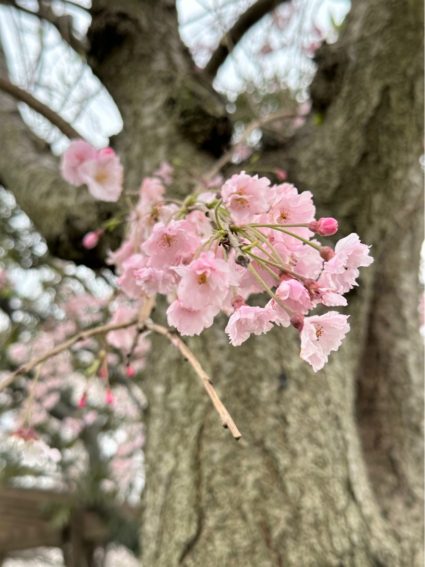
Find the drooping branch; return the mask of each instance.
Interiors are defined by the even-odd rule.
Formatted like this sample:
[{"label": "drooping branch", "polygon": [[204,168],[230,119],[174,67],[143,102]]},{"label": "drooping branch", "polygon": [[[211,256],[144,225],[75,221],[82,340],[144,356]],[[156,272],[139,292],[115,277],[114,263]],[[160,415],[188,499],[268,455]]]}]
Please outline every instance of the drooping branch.
[{"label": "drooping branch", "polygon": [[218,46],[208,62],[205,68],[206,73],[212,78],[214,78],[219,68],[223,63],[234,47],[240,40],[246,32],[262,18],[278,5],[289,0],[258,0],[243,13],[236,22],[224,35],[221,39]]},{"label": "drooping branch", "polygon": [[0,383],[0,392],[6,388],[20,375],[28,373],[40,365],[47,360],[69,349],[78,342],[94,336],[102,335],[112,331],[124,329],[137,324],[138,320],[136,318],[122,323],[110,323],[85,330],[78,333],[51,349],[40,355],[35,357],[26,363],[20,366],[13,372],[4,378]]},{"label": "drooping branch", "polygon": [[55,126],[66,136],[71,139],[76,138],[82,138],[83,136],[72,126],[57,113],[48,106],[28,92],[5,78],[0,77],[0,89],[10,95],[17,100],[24,103],[51,122]]},{"label": "drooping branch", "polygon": [[72,17],[69,15],[60,15],[56,14],[52,7],[46,2],[38,2],[38,11],[33,11],[19,4],[13,0],[0,0],[0,4],[8,5],[29,15],[36,17],[49,23],[56,28],[62,39],[77,53],[81,56],[85,56],[87,49],[86,42],[76,36],[73,28]]},{"label": "drooping branch", "polygon": [[167,338],[179,351],[184,358],[189,362],[211,400],[219,416],[224,427],[230,431],[235,440],[239,440],[242,436],[234,421],[226,408],[223,404],[218,396],[211,379],[202,367],[198,360],[189,348],[178,335],[173,333],[167,328],[147,320],[145,324],[146,328]]}]

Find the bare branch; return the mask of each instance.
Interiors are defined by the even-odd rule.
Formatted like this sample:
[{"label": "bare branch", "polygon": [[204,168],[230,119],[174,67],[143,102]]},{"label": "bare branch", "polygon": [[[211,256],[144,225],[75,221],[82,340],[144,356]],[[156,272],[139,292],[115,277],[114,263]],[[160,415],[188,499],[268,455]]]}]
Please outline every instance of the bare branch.
[{"label": "bare branch", "polygon": [[87,49],[86,41],[83,41],[76,36],[73,29],[72,18],[70,15],[57,15],[51,6],[46,2],[38,2],[39,7],[37,11],[33,11],[25,7],[20,5],[15,0],[0,0],[0,4],[8,5],[29,15],[36,17],[49,23],[55,27],[64,41],[77,53],[81,56],[85,56]]},{"label": "bare branch", "polygon": [[223,63],[233,48],[238,43],[245,33],[263,17],[271,11],[277,6],[289,0],[259,0],[247,9],[239,18],[233,26],[222,37],[218,46],[208,62],[205,68],[206,73],[212,78],[214,78],[219,68]]},{"label": "bare branch", "polygon": [[55,126],[66,136],[71,139],[76,138],[82,138],[83,136],[58,114],[48,106],[35,97],[29,92],[14,84],[7,79],[0,77],[0,89],[13,97],[17,100],[25,103],[31,108],[43,116]]},{"label": "bare branch", "polygon": [[84,340],[97,335],[105,334],[110,331],[127,328],[133,325],[137,325],[138,319],[133,319],[122,323],[110,323],[85,330],[78,333],[55,347],[36,357],[35,357],[25,364],[22,365],[0,382],[0,391],[4,390],[7,387],[15,380],[17,376],[28,373],[32,370],[40,365],[47,360],[70,348],[79,341]]},{"label": "bare branch", "polygon": [[181,354],[191,365],[211,400],[221,420],[224,427],[228,428],[235,440],[239,440],[242,436],[231,416],[221,401],[214,387],[211,379],[202,367],[200,363],[193,353],[180,337],[172,332],[167,328],[147,320],[145,323],[145,327],[150,330],[164,336],[178,349]]}]

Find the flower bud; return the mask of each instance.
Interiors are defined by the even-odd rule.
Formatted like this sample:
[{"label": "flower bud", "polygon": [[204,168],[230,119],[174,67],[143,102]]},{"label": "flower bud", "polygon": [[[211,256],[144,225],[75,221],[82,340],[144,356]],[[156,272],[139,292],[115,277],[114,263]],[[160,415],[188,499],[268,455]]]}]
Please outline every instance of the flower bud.
[{"label": "flower bud", "polygon": [[287,177],[288,179],[288,175],[287,171],[281,168],[276,168],[274,172],[275,174],[275,175],[279,181],[286,181]]},{"label": "flower bud", "polygon": [[291,325],[300,332],[302,331],[304,324],[304,317],[301,315],[293,315],[290,320]]},{"label": "flower bud", "polygon": [[85,249],[92,249],[96,247],[103,232],[102,230],[95,230],[97,231],[93,231],[89,232],[83,237],[82,244]]},{"label": "flower bud", "polygon": [[77,407],[81,409],[86,407],[87,403],[87,392],[84,392],[80,398],[77,405],[79,406]]},{"label": "flower bud", "polygon": [[335,256],[335,252],[334,251],[331,247],[325,246],[324,246],[320,248],[320,256],[321,256],[323,260],[328,261],[334,257]]},{"label": "flower bud", "polygon": [[115,400],[114,396],[110,388],[109,387],[106,391],[105,398],[105,403],[108,405],[113,405]]},{"label": "flower bud", "polygon": [[321,236],[330,236],[335,234],[338,230],[338,224],[337,220],[331,217],[323,217],[316,221],[312,221],[309,225],[310,230]]},{"label": "flower bud", "polygon": [[132,378],[136,375],[136,371],[134,367],[130,365],[129,364],[126,368],[126,371],[125,371],[128,378]]}]

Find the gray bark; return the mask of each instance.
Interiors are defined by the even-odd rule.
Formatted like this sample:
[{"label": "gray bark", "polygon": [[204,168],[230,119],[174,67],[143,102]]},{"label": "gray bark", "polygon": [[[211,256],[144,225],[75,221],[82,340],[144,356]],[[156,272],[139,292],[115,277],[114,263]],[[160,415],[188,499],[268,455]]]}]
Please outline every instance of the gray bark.
[{"label": "gray bark", "polygon": [[[360,288],[350,295],[351,334],[325,370],[314,376],[299,359],[297,332],[279,330],[252,340],[236,350],[228,345],[223,332],[224,320],[190,344],[213,379],[244,436],[238,445],[219,425],[217,417],[187,364],[162,340],[156,338],[144,385],[150,405],[147,414],[146,483],[142,537],[144,567],[175,566],[359,566],[411,567],[421,564],[421,455],[422,379],[417,310],[419,295],[417,273],[421,232],[419,163],[422,113],[421,6],[420,1],[357,0],[338,44],[321,50],[318,75],[313,86],[314,112],[320,112],[323,121],[311,120],[289,145],[263,154],[261,164],[286,166],[299,187],[313,189],[321,214],[333,214],[342,220],[341,234],[356,230],[373,248],[376,263],[363,274]],[[124,156],[131,189],[164,158],[176,161],[182,191],[187,170],[205,167],[227,142],[229,125],[220,99],[194,68],[178,36],[173,1],[123,1],[118,4],[95,0],[93,6],[89,63],[115,98],[126,127],[113,143]]]}]

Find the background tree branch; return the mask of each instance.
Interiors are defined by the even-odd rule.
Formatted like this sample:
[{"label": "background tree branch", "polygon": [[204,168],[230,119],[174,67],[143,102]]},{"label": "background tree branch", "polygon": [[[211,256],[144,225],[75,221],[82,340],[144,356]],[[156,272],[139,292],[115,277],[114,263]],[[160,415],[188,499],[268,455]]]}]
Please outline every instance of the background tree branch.
[{"label": "background tree branch", "polygon": [[271,11],[280,4],[289,0],[257,0],[254,4],[247,9],[238,19],[234,25],[224,34],[220,41],[218,46],[210,58],[205,68],[207,75],[214,78],[219,68],[224,62],[235,46],[250,28]]},{"label": "background tree branch", "polygon": [[26,14],[36,17],[49,23],[56,28],[62,39],[77,53],[81,56],[85,56],[87,49],[86,41],[81,39],[76,36],[73,26],[73,18],[69,15],[57,15],[49,2],[42,0],[38,0],[38,7],[37,11],[33,11],[19,4],[14,0],[0,0],[0,3],[14,8],[23,12]]},{"label": "background tree branch", "polygon": [[27,91],[21,88],[5,78],[0,77],[0,90],[12,96],[16,100],[24,103],[50,121],[52,125],[56,126],[62,133],[70,139],[83,138],[83,136],[72,126],[58,114],[48,106]]}]

